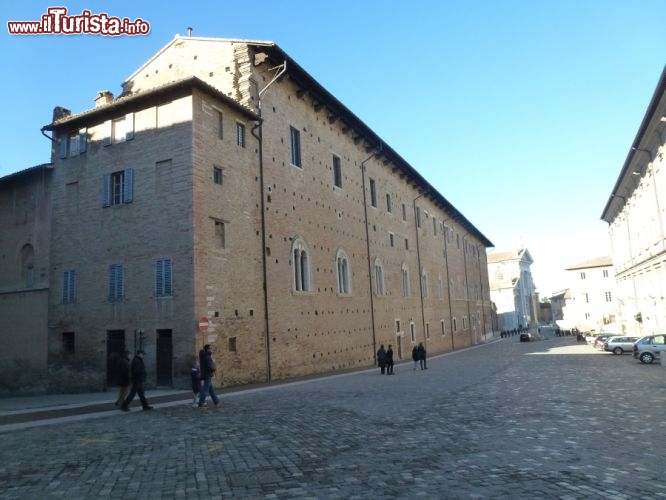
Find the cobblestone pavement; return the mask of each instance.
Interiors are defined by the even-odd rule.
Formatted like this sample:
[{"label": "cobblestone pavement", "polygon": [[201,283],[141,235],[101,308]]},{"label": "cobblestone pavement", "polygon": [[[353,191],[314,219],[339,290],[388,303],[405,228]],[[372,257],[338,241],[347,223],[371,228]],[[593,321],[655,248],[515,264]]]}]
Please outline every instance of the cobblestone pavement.
[{"label": "cobblestone pavement", "polygon": [[641,364],[630,357],[600,353],[570,337],[520,344],[515,337],[428,360],[428,371],[412,370],[412,363],[396,365],[396,376],[383,376],[374,370],[228,395],[220,409],[197,410],[184,403],[147,412],[115,413],[105,417],[0,433],[0,499],[117,499],[302,498],[342,499],[391,498],[513,499],[520,498],[598,499],[666,498],[666,366]]}]

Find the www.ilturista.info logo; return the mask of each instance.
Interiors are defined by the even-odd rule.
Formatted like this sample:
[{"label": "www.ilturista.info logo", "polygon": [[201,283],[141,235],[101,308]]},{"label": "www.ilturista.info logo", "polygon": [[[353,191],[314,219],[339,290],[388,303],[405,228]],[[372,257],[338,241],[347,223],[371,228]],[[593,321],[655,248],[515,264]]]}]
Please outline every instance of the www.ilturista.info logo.
[{"label": "www.ilturista.info logo", "polygon": [[83,10],[80,15],[67,15],[67,7],[49,7],[46,13],[42,15],[40,21],[8,21],[7,25],[9,34],[19,35],[64,34],[68,35],[81,34],[91,34],[108,36],[135,35],[147,35],[150,31],[150,24],[139,18],[133,21],[127,18],[121,18],[110,16],[105,13],[93,14],[88,10]]}]

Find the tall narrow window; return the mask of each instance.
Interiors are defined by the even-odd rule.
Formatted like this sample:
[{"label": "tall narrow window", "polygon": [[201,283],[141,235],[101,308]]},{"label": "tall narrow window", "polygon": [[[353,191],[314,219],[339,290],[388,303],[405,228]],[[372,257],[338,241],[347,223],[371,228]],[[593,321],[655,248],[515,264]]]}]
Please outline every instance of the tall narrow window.
[{"label": "tall narrow window", "polygon": [[437,232],[437,221],[435,217],[433,216],[432,220],[433,226],[433,236],[436,236]]},{"label": "tall narrow window", "polygon": [[338,289],[338,294],[347,294],[351,293],[350,275],[349,260],[345,252],[341,250],[338,250],[336,258],[337,275]]},{"label": "tall narrow window", "polygon": [[426,338],[429,339],[430,339],[430,327],[429,323],[426,323]]},{"label": "tall narrow window", "polygon": [[415,216],[416,220],[417,228],[421,228],[421,216],[420,207],[415,207]]},{"label": "tall narrow window", "polygon": [[219,248],[226,248],[226,230],[224,221],[215,219],[214,221],[215,231],[215,239],[216,243]]},{"label": "tall narrow window", "polygon": [[223,113],[219,111],[217,111],[218,125],[218,137],[219,139],[223,139],[223,124],[224,122],[223,117]]},{"label": "tall narrow window", "polygon": [[457,332],[457,320],[455,317],[452,319],[453,327],[453,331],[454,333]]},{"label": "tall narrow window", "polygon": [[245,125],[241,123],[237,122],[236,127],[236,141],[237,145],[243,148],[245,148]]},{"label": "tall narrow window", "polygon": [[605,298],[606,302],[612,302],[612,296],[611,292],[605,292]]},{"label": "tall narrow window", "polygon": [[426,298],[428,297],[428,278],[426,270],[422,270],[421,277],[421,292],[423,297]]},{"label": "tall narrow window", "polygon": [[370,187],[371,206],[376,208],[377,206],[376,184],[374,179],[371,178],[369,179]]},{"label": "tall narrow window", "polygon": [[292,249],[293,275],[293,287],[295,291],[303,292],[304,291],[310,291],[311,287],[310,280],[310,269],[309,252],[305,243],[301,238],[297,238],[294,243]]},{"label": "tall narrow window", "polygon": [[75,351],[75,332],[62,332],[62,354],[73,354]]},{"label": "tall narrow window", "polygon": [[374,263],[375,273],[375,292],[377,296],[381,296],[385,295],[384,270],[381,261],[377,258]]},{"label": "tall narrow window", "polygon": [[392,198],[390,193],[386,193],[386,201],[387,211],[388,213],[392,213]]},{"label": "tall narrow window", "polygon": [[443,337],[445,334],[445,324],[444,320],[440,320],[441,333]]},{"label": "tall narrow window", "polygon": [[402,207],[402,219],[403,221],[407,221],[407,211],[406,206],[403,202]]},{"label": "tall narrow window", "polygon": [[609,276],[609,271],[607,270],[603,270],[602,273],[604,278],[610,277]]},{"label": "tall narrow window", "polygon": [[389,241],[390,247],[394,247],[395,243],[395,239],[394,234],[395,233],[389,232]]},{"label": "tall narrow window", "polygon": [[342,181],[341,162],[340,158],[334,155],[333,156],[333,175],[334,185],[339,188],[342,188]]},{"label": "tall narrow window", "polygon": [[300,168],[302,167],[301,158],[300,132],[296,129],[294,127],[290,127],[290,134],[291,156],[291,164],[295,166]]},{"label": "tall narrow window", "polygon": [[581,272],[580,274],[580,278],[581,280],[585,280],[586,278],[586,274],[585,272]]},{"label": "tall narrow window", "polygon": [[69,270],[63,272],[62,302],[65,304],[76,302],[76,274],[75,270]]},{"label": "tall narrow window", "polygon": [[155,266],[155,297],[172,297],[172,263],[171,259],[161,259],[156,261]]},{"label": "tall narrow window", "polygon": [[109,276],[108,280],[109,288],[109,302],[118,302],[123,300],[124,296],[124,269],[123,265],[109,265]]},{"label": "tall narrow window", "polygon": [[412,322],[410,322],[410,330],[411,340],[414,344],[416,341],[415,324]]},{"label": "tall narrow window", "polygon": [[34,249],[32,245],[28,243],[22,247],[20,253],[21,275],[21,280],[26,288],[33,288],[35,280],[34,265]]},{"label": "tall narrow window", "polygon": [[437,297],[438,299],[442,299],[443,297],[443,282],[441,277],[438,278],[437,289]]},{"label": "tall narrow window", "polygon": [[402,279],[402,293],[403,297],[408,297],[410,294],[409,278],[409,274],[408,269],[406,264],[403,264],[401,269]]}]

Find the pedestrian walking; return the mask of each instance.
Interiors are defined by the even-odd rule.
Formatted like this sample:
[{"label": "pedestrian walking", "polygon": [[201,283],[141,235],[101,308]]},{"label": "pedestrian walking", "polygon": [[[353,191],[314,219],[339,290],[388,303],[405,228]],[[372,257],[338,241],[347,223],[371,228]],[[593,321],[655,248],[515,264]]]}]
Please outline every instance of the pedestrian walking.
[{"label": "pedestrian walking", "polygon": [[146,379],[146,372],[143,358],[145,354],[143,350],[138,350],[130,365],[131,389],[130,393],[125,399],[120,409],[126,412],[130,411],[129,406],[136,395],[138,394],[144,411],[153,409],[153,407],[149,405],[145,396],[144,387]]},{"label": "pedestrian walking", "polygon": [[212,378],[217,369],[214,361],[212,358],[212,348],[210,344],[206,344],[199,354],[199,361],[201,373],[203,380],[203,387],[200,393],[198,405],[199,408],[208,408],[205,404],[206,398],[209,394],[216,408],[220,405],[220,401],[215,392],[213,387]]},{"label": "pedestrian walking", "polygon": [[191,370],[191,383],[193,395],[193,407],[198,406],[198,401],[202,386],[202,379],[199,360],[195,354],[194,359],[194,364]]},{"label": "pedestrian walking", "polygon": [[116,362],[116,370],[117,382],[119,386],[119,390],[115,404],[115,406],[121,406],[129,392],[130,382],[130,361],[131,352],[125,349]]},{"label": "pedestrian walking", "polygon": [[393,354],[392,346],[390,343],[386,352],[386,355],[387,375],[393,375],[393,365],[394,367]]},{"label": "pedestrian walking", "polygon": [[418,350],[416,344],[413,348],[412,352],[413,366],[413,370],[416,370],[419,358],[418,355]]},{"label": "pedestrian walking", "polygon": [[386,351],[383,344],[381,344],[379,349],[377,352],[377,361],[379,368],[380,366],[381,374],[384,375],[385,374],[386,364]]},{"label": "pedestrian walking", "polygon": [[423,344],[424,343],[419,343],[418,350],[417,348],[418,359],[420,363],[421,370],[427,369],[426,362],[426,350]]}]

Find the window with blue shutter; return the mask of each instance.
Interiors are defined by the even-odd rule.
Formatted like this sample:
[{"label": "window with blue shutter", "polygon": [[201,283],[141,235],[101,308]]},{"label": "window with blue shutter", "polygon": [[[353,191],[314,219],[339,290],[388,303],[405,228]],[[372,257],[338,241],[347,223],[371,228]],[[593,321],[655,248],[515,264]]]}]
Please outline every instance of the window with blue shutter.
[{"label": "window with blue shutter", "polygon": [[63,278],[62,301],[64,304],[76,302],[76,275],[75,270],[68,270],[63,273]]},{"label": "window with blue shutter", "polygon": [[157,261],[156,260],[155,269],[155,297],[172,297],[172,264],[171,259],[162,259]]},{"label": "window with blue shutter", "polygon": [[109,265],[109,302],[117,302],[122,301],[124,294],[124,267],[121,265]]},{"label": "window with blue shutter", "polygon": [[130,113],[125,116],[125,140],[130,140],[134,138],[134,113]]},{"label": "window with blue shutter", "polygon": [[57,152],[58,158],[63,159],[67,157],[67,149],[68,135],[65,133],[59,135],[57,143]]},{"label": "window with blue shutter", "polygon": [[108,207],[114,205],[119,205],[133,202],[133,169],[129,168],[125,170],[103,175],[103,207]]},{"label": "window with blue shutter", "polygon": [[87,148],[87,129],[84,128],[79,130],[79,154],[82,154],[86,152]]}]

